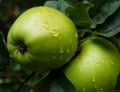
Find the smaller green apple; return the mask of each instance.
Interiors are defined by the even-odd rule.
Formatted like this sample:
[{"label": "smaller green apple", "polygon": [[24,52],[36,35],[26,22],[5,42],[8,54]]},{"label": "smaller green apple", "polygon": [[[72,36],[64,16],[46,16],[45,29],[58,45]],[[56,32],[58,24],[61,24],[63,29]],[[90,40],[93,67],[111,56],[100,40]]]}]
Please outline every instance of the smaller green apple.
[{"label": "smaller green apple", "polygon": [[118,76],[120,71],[120,55],[117,48],[109,41],[103,38],[99,37],[89,37],[81,41],[81,43],[79,47],[79,52],[77,56],[65,67],[64,72],[64,73],[68,79],[72,82],[75,87],[77,91],[78,92],[109,92],[115,88],[117,81]]}]

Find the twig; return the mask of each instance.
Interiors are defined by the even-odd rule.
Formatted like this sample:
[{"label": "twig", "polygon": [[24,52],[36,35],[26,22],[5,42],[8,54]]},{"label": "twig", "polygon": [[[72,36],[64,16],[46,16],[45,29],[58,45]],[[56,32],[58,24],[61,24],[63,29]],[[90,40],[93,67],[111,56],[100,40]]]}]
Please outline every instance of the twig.
[{"label": "twig", "polygon": [[36,73],[37,72],[32,72],[25,80],[17,89],[16,92],[21,92],[21,91],[26,84]]}]

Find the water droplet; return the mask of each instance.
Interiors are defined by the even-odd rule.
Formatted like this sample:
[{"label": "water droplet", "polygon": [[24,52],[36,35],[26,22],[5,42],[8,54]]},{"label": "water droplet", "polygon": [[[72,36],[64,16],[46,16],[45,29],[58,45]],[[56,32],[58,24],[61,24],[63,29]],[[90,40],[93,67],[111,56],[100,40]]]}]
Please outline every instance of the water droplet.
[{"label": "water droplet", "polygon": [[76,32],[75,34],[75,38],[78,38],[78,34]]},{"label": "water droplet", "polygon": [[99,90],[100,89],[96,88],[96,92],[99,92]]},{"label": "water droplet", "polygon": [[96,92],[100,92],[97,88]]},{"label": "water droplet", "polygon": [[50,31],[52,35],[52,36],[57,37],[61,34],[60,33],[58,30],[54,29]]},{"label": "water droplet", "polygon": [[57,58],[54,56],[53,59],[54,60]]},{"label": "water droplet", "polygon": [[69,61],[70,59],[71,58],[67,58],[66,61]]},{"label": "water droplet", "polygon": [[71,44],[71,49],[74,50],[74,46],[72,45]]},{"label": "water droplet", "polygon": [[83,92],[87,91],[85,90],[87,89],[83,88]]},{"label": "water droplet", "polygon": [[92,82],[95,82],[95,79],[93,79]]},{"label": "water droplet", "polygon": [[59,25],[62,27],[65,25],[62,23]]},{"label": "water droplet", "polygon": [[72,41],[73,40],[69,39],[69,42],[72,43]]},{"label": "water droplet", "polygon": [[94,75],[93,77],[92,75],[92,82],[96,83],[95,82],[96,80]]},{"label": "water droplet", "polygon": [[43,27],[47,29],[49,29],[49,26],[45,24],[42,24],[42,28]]},{"label": "water droplet", "polygon": [[112,66],[114,64],[112,60],[111,61]]},{"label": "water droplet", "polygon": [[67,53],[71,52],[70,51],[68,47],[67,49]]},{"label": "water droplet", "polygon": [[63,54],[64,52],[64,50],[62,49],[60,49],[60,53]]},{"label": "water droplet", "polygon": [[100,91],[103,92],[103,88],[100,88]]},{"label": "water droplet", "polygon": [[95,79],[95,76],[92,76],[93,79]]},{"label": "water droplet", "polygon": [[106,62],[102,61],[103,64]]},{"label": "water droplet", "polygon": [[94,88],[97,89],[97,85],[95,85]]},{"label": "water droplet", "polygon": [[105,63],[105,59],[103,58],[101,58],[101,63],[104,64]]}]

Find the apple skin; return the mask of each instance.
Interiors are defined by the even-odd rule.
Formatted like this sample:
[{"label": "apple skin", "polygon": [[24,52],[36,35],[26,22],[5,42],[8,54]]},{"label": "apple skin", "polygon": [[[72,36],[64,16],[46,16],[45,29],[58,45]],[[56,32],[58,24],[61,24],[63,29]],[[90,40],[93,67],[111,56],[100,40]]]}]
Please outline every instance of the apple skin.
[{"label": "apple skin", "polygon": [[109,92],[114,89],[117,83],[117,79],[120,71],[120,55],[117,48],[109,41],[103,38],[99,37],[96,37],[92,36],[94,37],[89,37],[82,40],[79,46],[79,50],[78,55],[69,62],[68,63],[63,72],[68,79],[75,87],[77,91],[78,92]]},{"label": "apple skin", "polygon": [[8,50],[12,56],[19,64],[27,69],[34,71],[40,71],[51,70],[56,69],[60,67],[70,60],[74,55],[77,48],[78,42],[78,36],[76,28],[73,22],[65,15],[59,11],[55,9],[49,7],[41,6],[37,6],[39,7],[34,7],[30,9],[29,9],[19,16],[15,22],[14,22],[9,31],[7,39],[7,46]]}]

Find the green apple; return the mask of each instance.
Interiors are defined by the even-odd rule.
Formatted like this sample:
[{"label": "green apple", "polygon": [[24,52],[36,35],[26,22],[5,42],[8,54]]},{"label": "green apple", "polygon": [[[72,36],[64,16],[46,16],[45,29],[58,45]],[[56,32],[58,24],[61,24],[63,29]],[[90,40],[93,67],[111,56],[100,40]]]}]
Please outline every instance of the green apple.
[{"label": "green apple", "polygon": [[92,36],[94,37],[90,37],[86,38],[80,42],[78,55],[70,61],[70,64],[68,61],[68,65],[65,68],[63,72],[64,72],[65,76],[72,82],[75,87],[77,91],[78,92],[109,92],[114,89],[117,83],[117,79],[120,71],[120,55],[117,48],[109,41],[103,38],[99,37],[98,37]]},{"label": "green apple", "polygon": [[41,6],[37,6],[39,7],[34,7],[29,9],[19,16],[17,20],[14,22],[9,31],[7,39],[7,46],[8,50],[13,58],[14,59],[22,66],[26,68],[27,69],[34,71],[40,71],[56,69],[60,67],[70,60],[73,56],[74,55],[77,48],[78,40],[78,36],[75,25],[74,24],[68,17],[59,11],[55,9],[49,7]]}]

